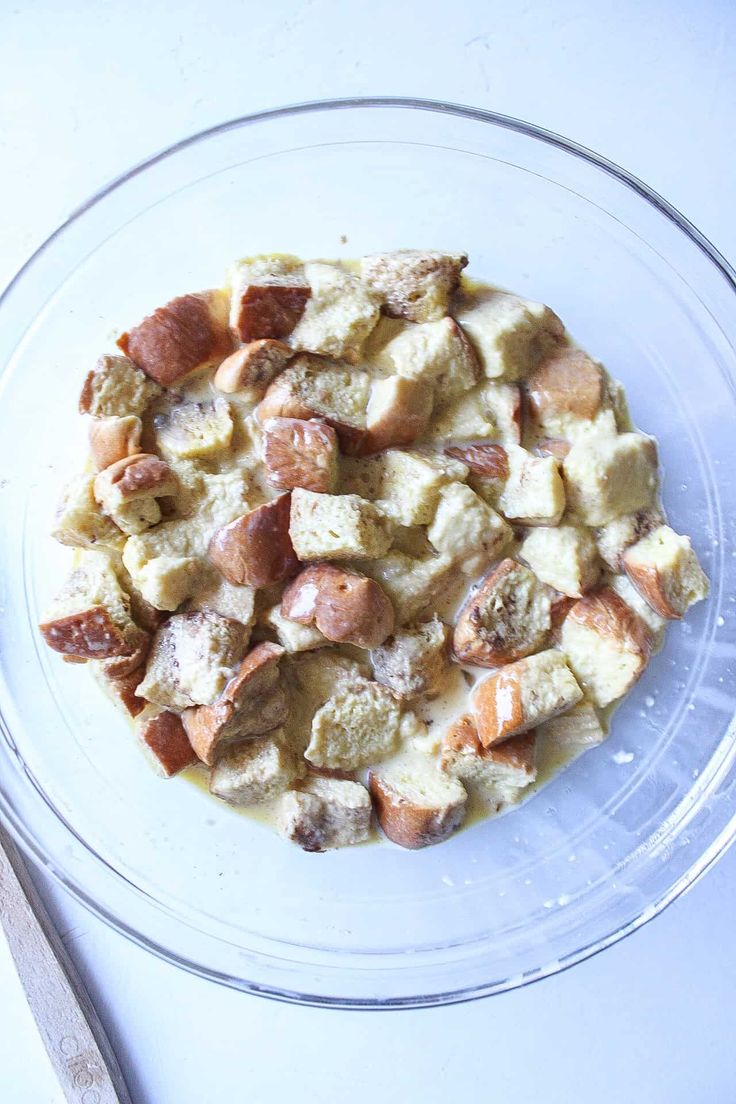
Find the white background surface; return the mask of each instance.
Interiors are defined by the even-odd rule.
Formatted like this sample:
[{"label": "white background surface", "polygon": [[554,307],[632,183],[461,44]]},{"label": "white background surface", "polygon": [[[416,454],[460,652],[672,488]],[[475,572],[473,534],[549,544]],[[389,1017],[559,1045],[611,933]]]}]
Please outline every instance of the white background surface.
[{"label": "white background surface", "polygon": [[[0,1],[0,286],[74,206],[112,177],[166,144],[231,116],[299,100],[356,94],[401,94],[455,100],[526,118],[586,144],[633,171],[678,206],[733,261],[736,257],[733,181],[736,164],[736,5],[730,0],[565,0],[467,3],[327,0],[158,4],[101,0]],[[450,1009],[382,1014],[332,1012],[286,1006],[227,991],[177,971],[123,940],[56,889],[43,885],[69,947],[83,972],[128,1075],[136,1104],[258,1104],[296,1098],[303,1104],[335,1101],[434,1104],[452,1097],[522,1104],[543,1099],[546,1104],[718,1104],[734,1101],[736,1066],[732,1027],[736,1005],[736,852],[731,852],[697,887],[641,932],[574,970],[516,993]],[[56,1104],[59,1099],[4,947],[0,944],[0,1100],[5,1104]]]}]

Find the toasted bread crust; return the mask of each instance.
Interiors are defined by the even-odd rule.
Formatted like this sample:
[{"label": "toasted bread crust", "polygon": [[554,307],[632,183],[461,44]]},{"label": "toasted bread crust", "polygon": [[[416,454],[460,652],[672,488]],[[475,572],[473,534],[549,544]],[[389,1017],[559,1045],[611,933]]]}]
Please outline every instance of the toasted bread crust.
[{"label": "toasted bread crust", "polygon": [[[519,659],[542,647],[551,628],[551,614],[552,592],[537,580],[531,571],[511,558],[506,558],[486,576],[476,591],[471,594],[461,611],[453,634],[453,651],[460,661],[486,667],[493,667]],[[517,601],[523,583],[529,592],[529,603],[520,607]],[[531,611],[535,611],[534,619],[530,618]]]},{"label": "toasted bread crust", "polygon": [[264,388],[277,376],[294,354],[293,350],[283,342],[270,338],[264,338],[250,342],[234,352],[221,363],[215,374],[213,382],[215,387],[223,393],[232,394],[247,388]]},{"label": "toasted bread crust", "polygon": [[125,458],[141,452],[142,422],[137,416],[125,416],[104,418],[92,421],[89,428],[89,442],[91,455],[96,469],[100,471]]},{"label": "toasted bread crust", "polygon": [[140,739],[157,761],[161,772],[166,777],[171,777],[196,762],[196,756],[188,738],[180,718],[174,713],[165,711],[138,724],[137,733]]},{"label": "toasted bread crust", "polygon": [[604,376],[601,367],[582,350],[573,346],[562,346],[535,369],[527,381],[529,404],[534,414],[543,420],[548,415],[572,415],[585,420],[592,420],[601,408],[604,396]]},{"label": "toasted bread crust", "polygon": [[130,654],[131,645],[123,633],[115,624],[108,611],[103,606],[99,605],[42,623],[39,628],[46,642],[52,649],[65,655],[75,656],[81,659],[103,659]]},{"label": "toasted bread crust", "polygon": [[444,450],[447,455],[466,464],[474,474],[507,480],[509,473],[508,451],[500,444],[482,444],[461,447],[457,446],[447,448]]},{"label": "toasted bread crust", "polygon": [[178,382],[195,369],[223,358],[232,351],[233,341],[225,319],[217,308],[217,292],[202,292],[182,296],[174,299],[145,318],[140,324],[121,336],[117,344],[136,366],[162,386],[168,387]]},{"label": "toasted bread crust", "polygon": [[440,806],[426,805],[411,801],[401,790],[373,770],[369,775],[369,789],[379,823],[385,835],[393,842],[404,848],[413,850],[441,843],[460,827],[464,819],[466,798],[452,800]]},{"label": "toasted bread crust", "polygon": [[209,543],[208,558],[227,580],[234,585],[246,585],[258,588],[269,586],[293,575],[299,566],[289,535],[290,495],[286,494],[258,507],[217,530]]},{"label": "toasted bread crust", "polygon": [[395,618],[393,607],[380,585],[367,577],[329,564],[316,564],[305,569],[287,586],[282,597],[281,610],[284,616],[304,624],[315,624],[323,635],[334,642],[351,643],[359,647],[369,649],[378,647],[393,631]]},{"label": "toasted bread crust", "polygon": [[333,493],[336,487],[338,446],[336,432],[329,426],[319,421],[305,421],[300,419],[275,417],[267,419],[263,425],[264,432],[263,457],[269,483],[285,490],[301,488],[320,493]]}]

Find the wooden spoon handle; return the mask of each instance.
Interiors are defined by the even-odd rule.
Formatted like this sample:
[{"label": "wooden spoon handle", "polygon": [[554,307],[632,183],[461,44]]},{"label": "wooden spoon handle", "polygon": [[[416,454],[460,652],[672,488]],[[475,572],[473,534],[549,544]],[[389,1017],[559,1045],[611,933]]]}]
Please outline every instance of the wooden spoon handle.
[{"label": "wooden spoon handle", "polygon": [[132,1104],[119,1064],[84,985],[35,888],[17,847],[0,824],[0,918],[21,983],[66,1101],[70,1104]]}]

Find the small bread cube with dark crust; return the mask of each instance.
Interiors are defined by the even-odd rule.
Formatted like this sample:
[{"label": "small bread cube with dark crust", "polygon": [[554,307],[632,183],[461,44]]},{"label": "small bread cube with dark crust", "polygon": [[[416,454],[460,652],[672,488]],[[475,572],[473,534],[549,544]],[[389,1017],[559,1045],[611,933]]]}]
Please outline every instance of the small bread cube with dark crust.
[{"label": "small bread cube with dark crust", "polygon": [[467,254],[447,254],[439,252],[407,249],[368,255],[361,259],[360,270],[363,279],[382,296],[384,313],[392,317],[420,323],[440,319],[448,313],[451,297],[459,286],[462,269],[468,265]]},{"label": "small bread cube with dark crust", "polygon": [[132,415],[127,416],[96,418],[91,421],[88,436],[91,456],[96,470],[100,471],[125,458],[141,452],[142,423],[139,417]]},{"label": "small bread cube with dark crust", "polygon": [[550,436],[568,438],[571,426],[592,422],[602,408],[606,394],[605,375],[601,365],[592,360],[584,350],[571,345],[561,345],[533,371],[527,381],[527,391],[530,410],[538,428]]},{"label": "small bread cube with dark crust", "polygon": [[223,361],[215,374],[213,382],[216,389],[226,394],[233,394],[247,390],[253,394],[262,393],[266,387],[285,367],[294,354],[293,350],[283,342],[270,338],[257,339],[242,346]]},{"label": "small bread cube with dark crust", "polygon": [[290,335],[302,316],[311,292],[305,277],[303,263],[297,258],[287,255],[263,255],[240,262],[233,269],[231,283],[230,326],[241,341],[247,343],[263,339],[284,339]]},{"label": "small bread cube with dark crust", "polygon": [[98,418],[140,416],[154,399],[161,394],[161,388],[142,371],[126,356],[105,355],[99,358],[95,369],[89,372],[85,380],[79,401],[79,412]]},{"label": "small bread cube with dark crust", "polygon": [[650,658],[652,647],[651,633],[644,623],[613,589],[605,587],[574,602],[560,629],[560,647],[567,657],[573,671],[588,697],[599,707],[604,707],[619,698],[631,688],[643,672]]},{"label": "small bread cube with dark crust", "polygon": [[310,776],[297,789],[288,791],[280,798],[277,815],[277,828],[280,834],[308,852],[318,852],[357,844],[369,839],[371,824],[371,800],[365,787],[357,782],[338,778]]},{"label": "small bread cube with dark crust", "polygon": [[399,698],[409,699],[438,692],[449,667],[449,628],[435,616],[429,621],[408,627],[397,632],[369,654],[375,678]]},{"label": "small bread cube with dark crust", "polygon": [[364,649],[377,648],[394,629],[394,609],[379,583],[361,574],[328,564],[317,564],[306,568],[285,588],[281,603],[281,616],[304,625],[314,625],[329,640],[340,643],[349,643]]},{"label": "small bread cube with dark crust", "polygon": [[553,717],[565,712],[582,699],[584,693],[567,665],[565,656],[561,651],[549,649],[509,664],[477,683],[472,694],[472,709],[480,743],[486,748],[529,731]]},{"label": "small bread cube with dark crust", "polygon": [[183,711],[182,720],[189,739],[199,759],[211,767],[224,746],[231,741],[270,732],[284,722],[288,714],[288,699],[280,677],[279,662],[285,650],[278,645],[263,641],[248,653],[218,699],[211,705],[202,705]]},{"label": "small bread cube with dark crust", "polygon": [[519,659],[545,646],[552,628],[551,613],[553,592],[537,578],[531,570],[513,559],[507,558],[488,574],[476,590],[471,593],[460,613],[453,636],[453,649],[459,661],[479,666],[492,667]]},{"label": "small bread cube with dark crust", "polygon": [[168,464],[153,454],[139,453],[125,457],[98,473],[94,482],[94,492],[96,500],[113,520],[120,530],[129,535],[139,534],[159,522],[162,516],[158,499],[175,495],[178,488],[178,483]]},{"label": "small bread cube with dark crust", "polygon": [[205,291],[176,297],[119,338],[117,344],[136,366],[162,387],[172,387],[195,371],[219,362],[232,351],[233,342],[228,325],[228,298],[222,291]]},{"label": "small bread cube with dark crust", "polygon": [[274,417],[263,422],[263,458],[269,483],[284,490],[302,488],[313,492],[332,494],[336,488],[338,472],[338,446],[336,432],[329,426],[317,420],[306,421],[302,419]]},{"label": "small bread cube with dark crust", "polygon": [[440,769],[453,777],[460,779],[467,788],[480,791],[484,797],[496,800],[496,811],[519,800],[523,790],[536,780],[537,773],[535,761],[536,732],[528,732],[485,748],[480,742],[475,722],[471,714],[465,714],[452,723],[442,739]]},{"label": "small bread cube with dark crust", "polygon": [[248,739],[227,745],[219,756],[211,772],[209,788],[213,795],[230,804],[238,806],[248,806],[270,801],[286,791],[306,770],[306,766],[284,742],[284,731],[279,727],[266,736]]},{"label": "small bread cube with dark crust", "polygon": [[290,577],[298,570],[298,562],[289,532],[291,512],[290,495],[285,494],[252,510],[217,530],[211,539],[208,550],[209,559],[230,584],[251,586],[257,588],[266,587]]},{"label": "small bread cube with dark crust", "polygon": [[678,535],[669,526],[663,525],[657,528],[627,549],[623,556],[623,565],[630,580],[652,609],[665,619],[681,619],[693,604],[707,597],[709,585],[688,537]]},{"label": "small bread cube with dark crust", "polygon": [[196,762],[196,756],[190,744],[179,716],[169,711],[165,711],[139,722],[136,729],[139,740],[146,751],[149,759],[159,774],[166,778],[170,778]]},{"label": "small bread cube with dark crust", "polygon": [[369,772],[369,787],[380,826],[387,837],[393,842],[406,849],[417,849],[443,842],[461,826],[465,817],[467,793],[461,782],[442,773],[431,759],[422,755],[417,755]]}]

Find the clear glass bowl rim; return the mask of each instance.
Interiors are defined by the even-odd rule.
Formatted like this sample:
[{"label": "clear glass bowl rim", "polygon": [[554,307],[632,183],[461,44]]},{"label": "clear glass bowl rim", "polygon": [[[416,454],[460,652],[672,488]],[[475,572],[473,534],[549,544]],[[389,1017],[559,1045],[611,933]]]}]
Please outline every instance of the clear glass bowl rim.
[{"label": "clear glass bowl rim", "polygon": [[[65,889],[71,896],[115,931],[162,959],[205,979],[260,996],[291,1003],[333,1008],[379,1010],[426,1007],[463,1002],[526,986],[567,969],[609,947],[642,927],[689,889],[714,865],[736,839],[736,817],[732,818],[703,852],[659,899],[643,908],[640,914],[624,926],[554,962],[503,982],[475,985],[458,990],[403,998],[331,998],[258,984],[204,967],[174,952],[119,919],[88,894],[81,881],[56,868],[0,792],[0,816],[13,837],[31,861]],[[238,128],[291,116],[357,109],[416,110],[460,117],[470,121],[484,123],[542,141],[605,172],[649,204],[681,231],[712,262],[736,296],[736,270],[699,229],[651,187],[607,158],[570,139],[526,121],[482,108],[422,98],[381,96],[337,98],[302,102],[240,116],[197,132],[170,145],[113,179],[77,207],[26,260],[0,295],[0,311],[31,268],[69,228],[107,196],[158,163],[199,142]],[[64,830],[71,833],[97,863],[102,861],[66,820],[59,818]],[[724,789],[736,778],[736,765],[732,765],[718,787]],[[15,746],[4,718],[0,714],[0,728],[11,749]]]}]

